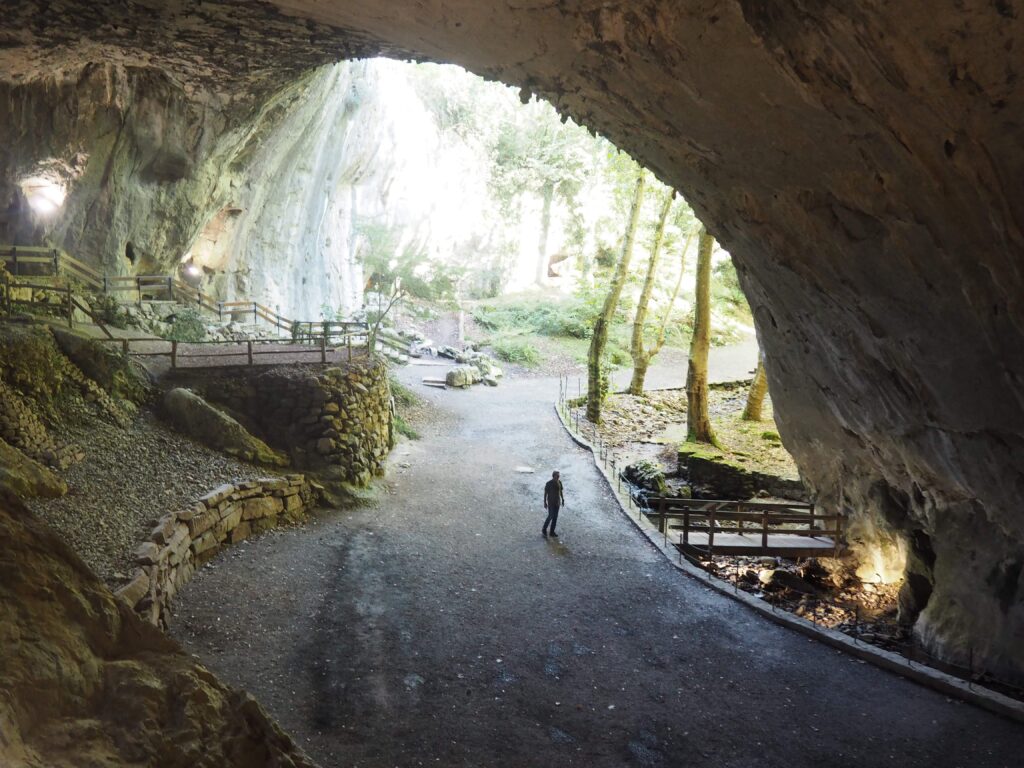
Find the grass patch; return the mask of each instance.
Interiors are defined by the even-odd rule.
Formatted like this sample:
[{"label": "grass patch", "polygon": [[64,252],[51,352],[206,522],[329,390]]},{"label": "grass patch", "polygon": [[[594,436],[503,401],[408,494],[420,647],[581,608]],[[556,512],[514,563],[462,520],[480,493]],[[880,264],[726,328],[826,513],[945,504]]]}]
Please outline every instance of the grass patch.
[{"label": "grass patch", "polygon": [[392,395],[394,398],[397,406],[402,407],[413,407],[417,405],[421,402],[421,398],[411,390],[399,381],[393,376],[389,376],[389,383]]},{"label": "grass patch", "polygon": [[396,414],[394,418],[394,428],[397,433],[411,440],[419,440],[421,436],[419,432],[406,421],[400,414]]},{"label": "grass patch", "polygon": [[498,358],[504,361],[531,367],[539,365],[542,356],[536,346],[521,337],[509,336],[491,338],[490,345]]}]

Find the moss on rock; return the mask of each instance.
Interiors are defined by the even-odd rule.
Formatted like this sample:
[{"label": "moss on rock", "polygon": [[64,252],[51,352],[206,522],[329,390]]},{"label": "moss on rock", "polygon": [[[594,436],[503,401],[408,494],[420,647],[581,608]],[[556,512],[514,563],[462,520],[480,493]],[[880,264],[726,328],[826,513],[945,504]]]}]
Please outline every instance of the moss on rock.
[{"label": "moss on rock", "polygon": [[268,466],[284,467],[288,465],[288,460],[261,440],[253,436],[235,419],[206,402],[203,398],[188,389],[176,388],[166,394],[163,401],[166,414],[177,429],[210,447],[243,460]]}]

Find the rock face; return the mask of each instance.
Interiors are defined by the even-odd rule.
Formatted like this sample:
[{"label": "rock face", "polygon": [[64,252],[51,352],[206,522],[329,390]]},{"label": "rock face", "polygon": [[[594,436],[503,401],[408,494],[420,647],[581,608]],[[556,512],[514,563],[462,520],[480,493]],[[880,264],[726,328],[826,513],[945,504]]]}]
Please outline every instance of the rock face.
[{"label": "rock face", "polygon": [[[290,0],[256,6],[206,2],[202,24],[187,4],[100,6],[83,2],[22,3],[3,16],[0,67],[10,82],[0,115],[7,163],[29,173],[41,159],[22,151],[31,134],[53,135],[55,146],[70,146],[67,130],[97,116],[110,130],[82,151],[110,155],[110,147],[148,132],[136,177],[117,166],[111,171],[120,181],[99,202],[108,206],[140,185],[158,202],[178,180],[201,171],[173,151],[178,134],[203,143],[250,132],[272,91],[305,68],[357,52],[447,59],[549,98],[562,110],[613,139],[682,190],[702,219],[733,255],[765,349],[770,389],[782,435],[821,505],[856,515],[863,555],[903,551],[917,585],[916,635],[933,651],[956,662],[972,659],[997,674],[1024,681],[1024,517],[1019,502],[1024,466],[1024,232],[1024,198],[1018,191],[1024,160],[1019,145],[1024,108],[1019,47],[1024,20],[1012,3],[966,4],[944,12],[881,2],[812,4],[635,0],[616,4],[451,2],[330,3]],[[140,95],[127,126],[116,109],[90,110],[75,95],[92,91],[91,105],[102,90]],[[87,210],[106,222],[103,205],[85,210],[75,231],[86,237]],[[162,207],[155,203],[132,213],[143,220]],[[150,226],[168,232],[158,214]]]},{"label": "rock face", "polygon": [[0,764],[20,768],[70,768],[84,765],[197,766],[234,766],[273,765],[298,768],[312,765],[248,694],[229,689],[184,653],[176,643],[135,616],[127,605],[116,599],[59,538],[20,509],[0,501],[0,642],[4,647],[0,667]]},{"label": "rock face", "polygon": [[274,451],[261,440],[253,436],[236,420],[211,405],[198,395],[185,388],[175,388],[166,393],[163,400],[164,409],[168,417],[177,429],[210,447],[241,459],[268,466],[287,466],[288,460]]},{"label": "rock face", "polygon": [[67,492],[67,484],[53,472],[30,458],[0,438],[0,500],[12,497],[23,498],[38,496],[49,498],[61,496]]}]

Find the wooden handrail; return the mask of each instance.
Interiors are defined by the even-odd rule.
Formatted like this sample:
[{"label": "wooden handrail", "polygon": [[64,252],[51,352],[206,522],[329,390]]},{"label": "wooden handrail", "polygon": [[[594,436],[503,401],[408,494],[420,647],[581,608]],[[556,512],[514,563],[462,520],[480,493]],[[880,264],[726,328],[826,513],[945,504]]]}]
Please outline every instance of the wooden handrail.
[{"label": "wooden handrail", "polygon": [[[39,286],[39,289],[53,289],[59,285],[59,272],[62,267],[68,269],[72,276],[105,293],[137,291],[141,300],[143,292],[165,287],[172,297],[185,299],[221,316],[225,310],[237,311],[241,308],[253,313],[254,320],[262,320],[290,334],[301,334],[305,339],[316,340],[326,329],[328,336],[345,338],[354,331],[359,336],[369,331],[367,323],[352,321],[303,321],[293,320],[258,302],[250,301],[221,302],[172,275],[105,275],[61,249],[41,246],[20,246],[0,245],[0,259],[20,264],[43,264],[52,266],[53,274],[33,276],[39,278],[53,278],[58,281],[54,286]],[[396,341],[388,346],[398,346]]]}]

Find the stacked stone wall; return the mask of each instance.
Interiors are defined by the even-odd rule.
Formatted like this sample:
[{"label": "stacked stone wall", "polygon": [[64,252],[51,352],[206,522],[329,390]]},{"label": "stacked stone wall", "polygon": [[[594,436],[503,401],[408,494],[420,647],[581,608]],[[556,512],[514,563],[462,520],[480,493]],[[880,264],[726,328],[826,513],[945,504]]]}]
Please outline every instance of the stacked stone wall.
[{"label": "stacked stone wall", "polygon": [[327,479],[347,482],[362,486],[368,485],[373,477],[382,473],[387,456],[394,443],[393,405],[385,363],[371,360],[325,369],[302,367],[281,367],[261,372],[247,372],[224,378],[198,380],[188,383],[209,401],[219,404],[270,445],[287,452],[296,468],[318,471]]},{"label": "stacked stone wall", "polygon": [[221,549],[273,528],[284,522],[293,522],[303,517],[314,496],[312,488],[303,475],[294,474],[279,478],[270,478],[221,485],[203,496],[188,509],[169,513],[157,520],[151,534],[137,549],[135,555],[137,567],[130,581],[115,592],[144,619],[157,626],[167,625],[166,612],[175,595],[192,577],[197,569],[214,557]]}]

